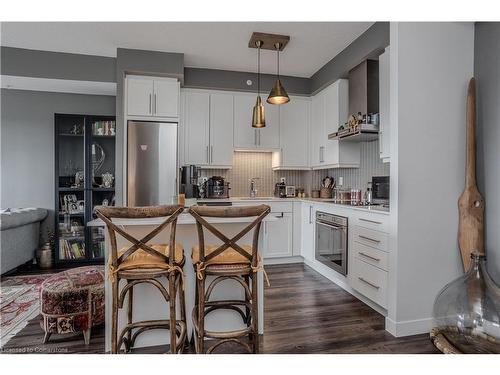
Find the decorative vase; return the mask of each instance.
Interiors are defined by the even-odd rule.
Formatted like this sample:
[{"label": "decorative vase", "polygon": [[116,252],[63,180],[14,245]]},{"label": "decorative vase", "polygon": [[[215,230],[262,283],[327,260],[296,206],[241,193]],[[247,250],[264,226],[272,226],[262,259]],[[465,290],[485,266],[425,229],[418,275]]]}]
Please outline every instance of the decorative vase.
[{"label": "decorative vase", "polygon": [[432,341],[441,351],[449,353],[500,353],[500,289],[487,273],[485,256],[474,252],[471,256],[471,266],[468,272],[444,287],[439,293],[434,304],[434,317],[437,325],[431,334]]},{"label": "decorative vase", "polygon": [[36,257],[39,268],[44,269],[49,269],[53,267],[53,250],[51,245],[50,242],[46,242],[45,244],[41,246],[41,248],[36,251]]}]

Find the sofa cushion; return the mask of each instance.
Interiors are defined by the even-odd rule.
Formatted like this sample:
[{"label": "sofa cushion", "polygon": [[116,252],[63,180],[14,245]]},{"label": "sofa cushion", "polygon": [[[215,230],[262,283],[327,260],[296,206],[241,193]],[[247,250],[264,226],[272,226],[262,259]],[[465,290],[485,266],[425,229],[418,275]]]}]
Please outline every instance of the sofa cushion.
[{"label": "sofa cushion", "polygon": [[12,209],[8,212],[4,212],[0,213],[0,230],[5,230],[41,221],[47,217],[48,211],[43,208],[22,208],[20,209]]}]

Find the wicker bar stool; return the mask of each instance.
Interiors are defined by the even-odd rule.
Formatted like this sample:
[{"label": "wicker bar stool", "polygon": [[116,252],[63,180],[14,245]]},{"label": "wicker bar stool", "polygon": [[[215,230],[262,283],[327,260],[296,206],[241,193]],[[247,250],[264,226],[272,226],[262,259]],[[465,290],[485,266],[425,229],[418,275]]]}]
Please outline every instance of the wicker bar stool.
[{"label": "wicker bar stool", "polygon": [[[196,353],[205,353],[204,344],[206,338],[215,339],[216,343],[208,349],[207,354],[212,352],[223,343],[232,342],[242,345],[249,353],[259,353],[258,324],[258,303],[257,272],[263,269],[258,252],[258,240],[262,220],[270,213],[270,206],[264,205],[243,207],[191,207],[189,211],[196,221],[199,240],[199,246],[193,247],[192,258],[197,280],[196,287],[196,300],[192,315],[194,330]],[[205,330],[205,315],[220,309],[226,309],[235,311],[240,314],[246,327],[239,330],[220,332]],[[212,225],[205,220],[206,217],[217,218],[233,218],[256,217],[253,221],[232,238],[228,238]],[[235,280],[244,290],[245,296],[244,300],[209,300],[216,285],[227,279]],[[204,227],[224,243],[221,245],[206,245],[204,235]],[[238,245],[238,241],[253,229],[252,245]],[[206,288],[207,276],[215,277]],[[250,345],[243,341],[243,337],[248,337]]]},{"label": "wicker bar stool", "polygon": [[[136,339],[141,333],[153,329],[166,329],[170,331],[170,353],[178,353],[183,351],[186,339],[186,321],[185,300],[182,268],[185,262],[183,247],[175,242],[177,218],[183,211],[183,207],[176,205],[163,205],[165,206],[125,208],[100,206],[95,208],[96,215],[104,221],[108,229],[111,246],[108,265],[112,289],[112,330],[111,353],[117,353],[124,344],[126,353],[133,348]],[[170,309],[170,315],[168,319],[133,322],[132,310],[134,285],[145,283],[155,286],[162,294]],[[112,222],[113,218],[139,219],[146,218],[166,218],[155,229],[141,239],[137,239]],[[123,307],[125,298],[128,294],[127,323],[118,336],[118,311]],[[170,225],[170,233],[169,244],[147,245],[149,241],[168,227]],[[116,233],[128,240],[133,245],[117,250]],[[179,294],[180,311],[180,320],[176,316],[176,294]],[[158,280],[164,277],[168,278],[168,289]],[[120,280],[126,280],[125,286],[119,291]]]}]

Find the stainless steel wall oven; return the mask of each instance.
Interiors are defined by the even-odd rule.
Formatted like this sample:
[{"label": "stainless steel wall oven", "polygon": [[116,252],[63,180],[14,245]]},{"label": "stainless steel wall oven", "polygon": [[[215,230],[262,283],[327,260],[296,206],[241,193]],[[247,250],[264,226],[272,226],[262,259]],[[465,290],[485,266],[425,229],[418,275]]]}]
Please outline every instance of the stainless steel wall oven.
[{"label": "stainless steel wall oven", "polygon": [[348,238],[348,218],[317,211],[316,216],[315,259],[344,275],[347,275]]}]

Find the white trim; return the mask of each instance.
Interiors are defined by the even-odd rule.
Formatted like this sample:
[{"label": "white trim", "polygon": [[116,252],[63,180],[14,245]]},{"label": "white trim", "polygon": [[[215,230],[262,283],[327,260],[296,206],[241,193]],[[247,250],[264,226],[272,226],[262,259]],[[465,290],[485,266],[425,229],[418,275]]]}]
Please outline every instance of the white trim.
[{"label": "white trim", "polygon": [[391,334],[396,337],[409,336],[418,334],[429,333],[433,326],[434,320],[433,318],[429,318],[396,322],[388,317],[387,316],[385,320],[386,330]]},{"label": "white trim", "polygon": [[3,75],[0,76],[1,86],[4,89],[28,90],[37,91],[67,93],[94,95],[116,96],[116,82],[110,82],[86,81],[75,80],[57,79],[41,78],[17,76]]},{"label": "white trim", "polygon": [[302,256],[289,256],[291,257],[286,257],[268,258],[264,258],[264,265],[274,265],[285,264],[300,263],[304,263],[304,260]]}]

